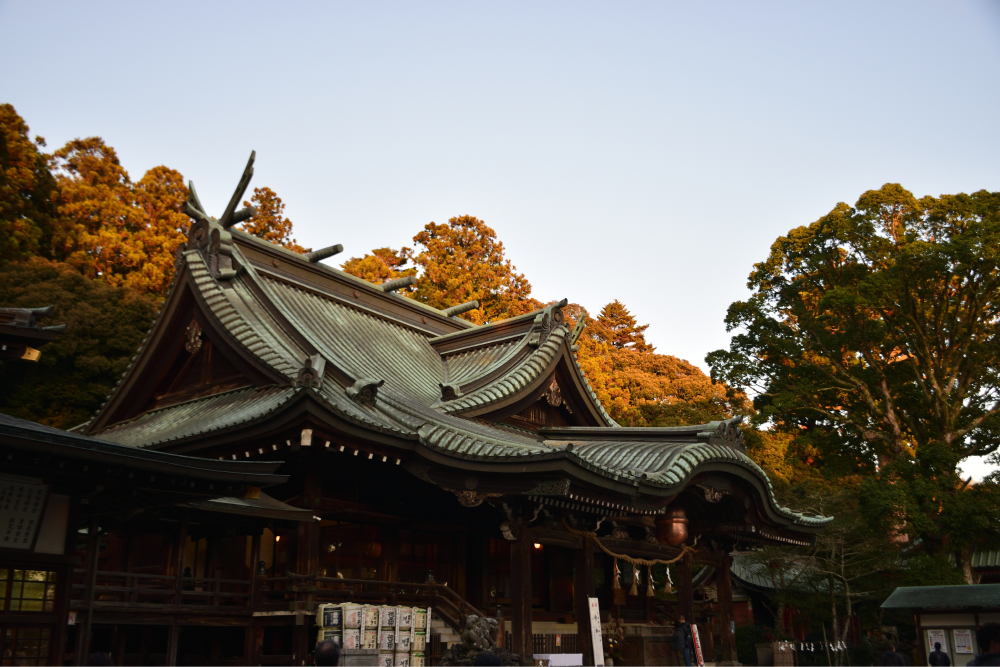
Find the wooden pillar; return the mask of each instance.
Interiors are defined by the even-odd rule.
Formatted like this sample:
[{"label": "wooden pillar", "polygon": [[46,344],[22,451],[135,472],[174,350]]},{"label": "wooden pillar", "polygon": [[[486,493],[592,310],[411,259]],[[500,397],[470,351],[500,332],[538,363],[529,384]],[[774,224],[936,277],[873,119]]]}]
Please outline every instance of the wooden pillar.
[{"label": "wooden pillar", "polygon": [[78,654],[76,658],[77,664],[85,664],[90,655],[92,635],[92,627],[94,612],[93,607],[94,601],[100,543],[97,518],[93,518],[90,523],[87,542],[87,562],[85,576],[85,585],[83,598],[86,606],[86,616],[78,643]]},{"label": "wooden pillar", "polygon": [[590,622],[590,614],[588,597],[594,597],[595,593],[594,574],[594,546],[591,540],[584,536],[582,547],[575,551],[574,558],[575,571],[574,594],[574,608],[578,629],[578,642],[579,650],[583,655],[583,665],[593,665],[592,630]]},{"label": "wooden pillar", "polygon": [[174,619],[168,629],[168,637],[167,646],[164,664],[170,667],[177,665],[181,627],[177,624],[177,620]]},{"label": "wooden pillar", "polygon": [[[319,542],[320,534],[318,522],[301,522],[298,528],[296,556],[296,573],[305,575],[314,573],[318,571],[320,558],[320,547]],[[305,508],[313,512],[317,510],[322,498],[322,479],[318,471],[318,466],[310,465],[304,474],[303,497]]]},{"label": "wooden pillar", "polygon": [[684,615],[687,622],[694,623],[693,581],[692,580],[692,556],[690,552],[686,552],[681,560],[677,562],[678,583],[677,581],[679,613]]},{"label": "wooden pillar", "polygon": [[252,536],[251,543],[250,574],[250,586],[249,590],[250,596],[247,603],[251,611],[250,621],[245,629],[244,658],[245,665],[256,665],[257,657],[256,627],[253,622],[252,610],[257,605],[260,585],[263,581],[257,578],[257,570],[261,552],[261,537],[259,533]]},{"label": "wooden pillar", "polygon": [[717,570],[716,581],[717,594],[719,605],[719,617],[721,626],[720,635],[720,640],[722,652],[722,660],[730,663],[736,660],[735,649],[735,637],[732,630],[733,612],[732,588],[730,575],[731,557],[725,553]]},{"label": "wooden pillar", "polygon": [[523,659],[529,659],[533,652],[532,621],[531,551],[533,545],[530,531],[524,525],[518,540],[511,542],[511,612],[512,651],[521,655]]},{"label": "wooden pillar", "polygon": [[187,536],[187,521],[182,521],[178,529],[176,553],[174,562],[175,590],[175,604],[182,605],[183,575]]}]

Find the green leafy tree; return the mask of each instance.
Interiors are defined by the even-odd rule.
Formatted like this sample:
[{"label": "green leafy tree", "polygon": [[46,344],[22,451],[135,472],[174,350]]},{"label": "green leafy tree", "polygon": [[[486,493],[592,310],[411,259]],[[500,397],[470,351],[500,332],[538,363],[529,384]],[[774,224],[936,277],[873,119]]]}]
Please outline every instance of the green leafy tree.
[{"label": "green leafy tree", "polygon": [[7,307],[35,307],[55,305],[51,324],[67,323],[67,332],[42,347],[39,362],[5,361],[0,367],[0,412],[61,428],[69,428],[89,420],[110,394],[152,325],[159,306],[159,300],[122,287],[113,287],[101,280],[85,278],[75,267],[34,257],[26,262],[8,264],[0,269],[0,305]]},{"label": "green leafy tree", "polygon": [[[998,447],[1000,400],[1000,233],[1000,193],[981,192],[919,199],[895,183],[863,194],[854,207],[842,203],[814,223],[793,230],[775,242],[767,259],[755,266],[747,284],[754,292],[749,300],[731,304],[726,320],[728,330],[736,332],[729,349],[708,354],[713,378],[757,392],[758,423],[770,420],[782,428],[796,430],[824,457],[831,473],[871,474],[860,490],[861,509],[884,529],[919,538],[930,555],[952,548],[967,562],[970,547],[995,542],[1000,535],[994,528],[972,533],[957,519],[1000,506],[1000,496],[990,505],[981,505],[958,478],[958,465],[965,457],[989,454]],[[984,485],[980,496],[994,491]]]}]

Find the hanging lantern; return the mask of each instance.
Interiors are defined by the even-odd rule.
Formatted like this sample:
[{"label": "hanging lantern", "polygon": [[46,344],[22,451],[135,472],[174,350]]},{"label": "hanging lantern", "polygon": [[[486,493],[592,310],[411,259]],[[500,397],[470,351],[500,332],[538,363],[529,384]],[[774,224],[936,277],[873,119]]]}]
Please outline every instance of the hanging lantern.
[{"label": "hanging lantern", "polygon": [[681,506],[667,511],[667,513],[656,521],[657,531],[657,538],[660,542],[673,546],[677,546],[684,543],[688,537],[688,521],[685,510]]}]

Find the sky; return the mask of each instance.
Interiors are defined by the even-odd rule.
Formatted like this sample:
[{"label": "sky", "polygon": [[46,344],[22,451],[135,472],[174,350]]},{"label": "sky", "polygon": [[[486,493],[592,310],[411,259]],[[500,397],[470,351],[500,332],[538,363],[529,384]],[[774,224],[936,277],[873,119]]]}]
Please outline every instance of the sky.
[{"label": "sky", "polygon": [[379,247],[408,245],[425,224],[468,213],[496,229],[509,257],[543,301],[566,297],[593,312],[617,298],[636,315],[656,349],[707,368],[705,354],[729,344],[724,320],[728,304],[747,297],[746,277],[776,238],[887,182],[898,182],[918,196],[1000,189],[1000,3],[996,0],[817,2],[294,2],[61,2],[0,0],[0,102],[10,102],[52,150],[77,137],[100,136],[114,147],[133,180],[160,163],[178,170],[194,182],[210,214],[222,213],[252,149],[257,152],[253,185],[270,187],[283,197],[299,243],[312,248],[343,243],[346,259]]}]

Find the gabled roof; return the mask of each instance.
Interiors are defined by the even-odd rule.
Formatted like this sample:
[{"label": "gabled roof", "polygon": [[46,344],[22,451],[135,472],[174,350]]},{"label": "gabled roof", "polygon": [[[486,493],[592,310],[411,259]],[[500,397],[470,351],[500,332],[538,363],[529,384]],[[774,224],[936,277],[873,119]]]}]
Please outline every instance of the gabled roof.
[{"label": "gabled roof", "polygon": [[[770,518],[779,525],[815,528],[827,519],[805,517],[776,505],[766,474],[746,456],[736,421],[669,429],[621,429],[602,408],[575,358],[574,337],[563,316],[564,301],[523,316],[477,326],[241,232],[198,212],[186,245],[179,252],[175,280],[156,324],[119,386],[85,430],[130,446],[188,449],[208,436],[259,431],[295,409],[355,434],[465,465],[532,463],[534,469],[556,471],[663,498],[680,492],[694,475],[712,470],[735,474],[752,482],[763,494]],[[247,369],[248,386],[144,412],[135,410],[145,368],[154,367],[168,342],[185,323],[182,303],[197,304],[196,319],[209,337]],[[578,427],[524,431],[494,422],[523,410],[556,385]]]}]

